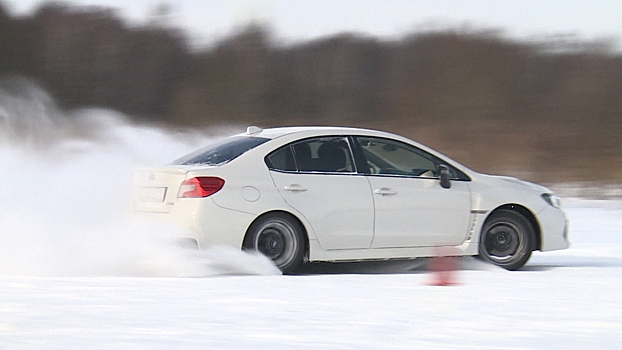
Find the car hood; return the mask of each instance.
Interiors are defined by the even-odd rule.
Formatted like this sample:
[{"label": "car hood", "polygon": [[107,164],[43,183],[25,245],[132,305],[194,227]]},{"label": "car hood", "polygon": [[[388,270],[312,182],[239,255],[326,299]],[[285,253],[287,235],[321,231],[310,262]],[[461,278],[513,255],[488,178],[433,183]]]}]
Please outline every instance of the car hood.
[{"label": "car hood", "polygon": [[533,183],[526,181],[521,180],[513,177],[493,175],[486,175],[480,174],[481,177],[485,178],[485,182],[492,185],[502,187],[506,187],[525,188],[533,190],[534,192],[545,193],[553,193],[549,188]]}]

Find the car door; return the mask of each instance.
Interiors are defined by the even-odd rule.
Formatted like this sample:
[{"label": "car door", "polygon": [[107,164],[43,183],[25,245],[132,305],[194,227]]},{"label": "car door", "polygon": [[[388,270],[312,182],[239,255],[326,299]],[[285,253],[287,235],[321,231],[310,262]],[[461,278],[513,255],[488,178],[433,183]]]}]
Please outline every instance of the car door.
[{"label": "car door", "polygon": [[356,172],[348,139],[344,137],[317,137],[296,142],[280,148],[266,157],[266,161],[275,184],[287,204],[303,215],[311,225],[320,244],[325,249],[353,249],[370,248],[373,236],[374,215],[373,200],[369,183],[365,176]]},{"label": "car door", "polygon": [[460,178],[461,172],[450,166],[451,175],[454,180],[448,189],[441,187],[437,173],[438,166],[445,163],[438,158],[412,145],[399,141],[389,139],[372,137],[355,137],[370,168],[368,179],[372,189],[375,208],[375,230],[372,248],[415,247],[461,244],[466,238],[469,230],[470,205],[471,201],[467,179]]}]

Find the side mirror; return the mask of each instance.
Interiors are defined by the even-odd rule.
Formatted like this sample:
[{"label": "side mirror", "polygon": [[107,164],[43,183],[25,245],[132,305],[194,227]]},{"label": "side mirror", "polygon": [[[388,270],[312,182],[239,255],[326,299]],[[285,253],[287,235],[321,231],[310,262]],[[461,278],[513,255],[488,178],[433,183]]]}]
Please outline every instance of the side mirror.
[{"label": "side mirror", "polygon": [[451,187],[450,174],[449,168],[445,165],[439,165],[440,184],[442,188],[448,189]]}]

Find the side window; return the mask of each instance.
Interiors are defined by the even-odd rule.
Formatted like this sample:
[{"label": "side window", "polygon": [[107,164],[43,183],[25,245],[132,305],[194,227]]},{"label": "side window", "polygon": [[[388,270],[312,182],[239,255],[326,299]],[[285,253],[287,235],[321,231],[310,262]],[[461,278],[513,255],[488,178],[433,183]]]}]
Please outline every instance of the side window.
[{"label": "side window", "polygon": [[297,171],[296,166],[293,155],[292,150],[290,145],[286,145],[274,151],[266,157],[266,163],[269,169],[284,171]]},{"label": "side window", "polygon": [[[357,140],[361,147],[366,160],[372,174],[403,175],[430,178],[438,178],[438,165],[445,164],[440,159],[424,151],[413,146],[399,141],[372,137],[357,137]],[[453,167],[450,167],[451,177],[456,179],[458,175]]]},{"label": "side window", "polygon": [[355,172],[349,145],[346,137],[321,137],[301,141],[293,144],[294,156],[299,171],[304,172]]}]

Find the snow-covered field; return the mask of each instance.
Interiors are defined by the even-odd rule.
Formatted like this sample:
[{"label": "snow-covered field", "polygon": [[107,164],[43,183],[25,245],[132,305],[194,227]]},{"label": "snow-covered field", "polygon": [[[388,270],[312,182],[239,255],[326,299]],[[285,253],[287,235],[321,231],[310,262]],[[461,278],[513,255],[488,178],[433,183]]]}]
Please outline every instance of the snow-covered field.
[{"label": "snow-covered field", "polygon": [[314,267],[313,273],[295,276],[273,275],[266,264],[262,275],[224,275],[212,266],[216,260],[229,265],[231,273],[244,272],[244,264],[258,264],[252,257],[241,263],[221,253],[195,260],[193,268],[199,270],[203,262],[206,269],[201,277],[171,276],[167,277],[139,276],[124,277],[121,269],[118,276],[67,276],[43,277],[4,273],[0,278],[0,349],[160,349],[183,348],[208,349],[500,349],[619,349],[622,345],[622,202],[595,203],[590,201],[566,201],[572,225],[573,248],[565,251],[535,255],[523,271],[509,272],[492,268],[472,259],[462,260],[462,269],[454,275],[460,285],[444,287],[426,285],[434,278],[414,262]]},{"label": "snow-covered field", "polygon": [[470,258],[459,260],[460,269],[452,276],[457,285],[445,287],[428,285],[436,276],[426,271],[426,260],[355,264],[314,264],[301,275],[281,276],[266,259],[234,250],[217,249],[202,253],[185,251],[167,243],[177,228],[156,227],[134,220],[128,210],[132,166],[165,163],[207,142],[198,135],[172,135],[155,128],[135,128],[104,111],[85,111],[85,131],[96,125],[96,135],[69,128],[64,123],[49,119],[49,105],[41,104],[27,113],[41,113],[34,121],[18,130],[6,110],[0,121],[0,349],[463,349],[622,349],[622,201],[601,201],[567,198],[564,203],[570,219],[572,248],[559,252],[535,253],[528,265],[517,273],[500,270]]}]

